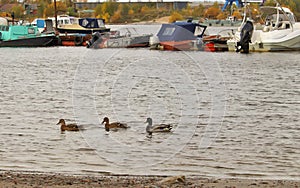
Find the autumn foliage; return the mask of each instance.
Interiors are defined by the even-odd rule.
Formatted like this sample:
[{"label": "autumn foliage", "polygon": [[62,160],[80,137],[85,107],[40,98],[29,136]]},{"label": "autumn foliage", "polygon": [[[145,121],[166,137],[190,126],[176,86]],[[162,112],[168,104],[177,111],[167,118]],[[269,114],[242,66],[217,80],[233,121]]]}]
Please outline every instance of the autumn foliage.
[{"label": "autumn foliage", "polygon": [[184,19],[182,15],[175,11],[174,11],[169,18],[169,22],[171,23],[179,20],[183,20]]},{"label": "autumn foliage", "polygon": [[[53,17],[55,14],[54,3],[52,3],[48,5],[44,10],[44,17]],[[65,14],[67,9],[67,8],[65,4],[65,3],[58,1],[60,2],[56,2],[56,7],[57,13],[61,14]]]},{"label": "autumn foliage", "polygon": [[[199,20],[207,18],[210,19],[219,19],[217,20],[225,19],[231,15],[238,19],[242,19],[242,13],[241,8],[236,7],[234,3],[232,8],[228,7],[223,13],[221,10],[223,3],[220,4],[216,1],[212,6],[207,6],[201,3],[197,5],[189,4],[183,9],[175,9],[173,5],[169,3],[163,4],[163,3],[159,6],[154,2],[150,1],[146,3],[138,2],[140,3],[123,3],[113,0],[106,1],[103,1],[94,8],[94,13],[90,13],[89,16],[105,19],[106,23],[126,23],[144,21],[152,21],[162,17],[169,16],[169,22],[173,22],[179,20],[186,20],[187,18],[191,18]],[[54,7],[53,0],[34,0],[38,5],[37,15],[25,15],[24,12],[26,12],[22,3],[18,4],[16,0],[0,0],[0,5],[12,3],[13,4],[17,4],[20,6],[15,6],[10,10],[6,10],[6,12],[0,12],[0,16],[4,16],[8,13],[13,12],[15,13],[15,18],[30,19],[34,17],[54,17]],[[68,14],[72,16],[87,16],[84,14],[79,14],[79,11],[89,9],[89,8],[83,6],[80,10],[75,9],[72,0],[66,0],[60,1],[56,0],[57,14]],[[280,4],[289,8],[300,18],[300,0],[277,0]],[[259,3],[255,4],[251,4],[250,7],[252,17],[259,17],[260,14],[259,9]],[[275,0],[266,0],[264,5],[275,6]],[[81,0],[86,1],[88,0]]]}]

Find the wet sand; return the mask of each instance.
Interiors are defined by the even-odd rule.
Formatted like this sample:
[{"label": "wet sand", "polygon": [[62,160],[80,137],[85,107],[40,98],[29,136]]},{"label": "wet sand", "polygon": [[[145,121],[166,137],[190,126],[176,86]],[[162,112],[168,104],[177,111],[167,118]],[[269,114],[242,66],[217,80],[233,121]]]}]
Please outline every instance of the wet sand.
[{"label": "wet sand", "polygon": [[69,188],[106,187],[110,188],[117,187],[147,187],[151,188],[162,187],[197,187],[208,188],[212,187],[219,188],[230,188],[253,187],[299,188],[300,186],[300,180],[296,181],[292,180],[279,180],[245,179],[228,179],[195,177],[175,176],[170,177],[154,176],[80,176],[56,174],[35,173],[5,171],[0,173],[0,188],[17,188],[42,187],[63,188],[67,187]]}]

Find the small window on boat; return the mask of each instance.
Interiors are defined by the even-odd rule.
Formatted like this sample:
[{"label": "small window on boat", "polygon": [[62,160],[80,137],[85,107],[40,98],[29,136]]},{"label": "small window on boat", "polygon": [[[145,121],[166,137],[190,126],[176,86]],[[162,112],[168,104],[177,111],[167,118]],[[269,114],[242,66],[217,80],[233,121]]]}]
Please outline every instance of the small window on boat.
[{"label": "small window on boat", "polygon": [[74,18],[70,18],[70,23],[72,24],[76,23]]},{"label": "small window on boat", "polygon": [[103,20],[98,20],[100,19],[97,20],[98,24],[99,27],[103,27],[105,25]]},{"label": "small window on boat", "polygon": [[35,32],[34,28],[28,28],[28,34],[34,34]]},{"label": "small window on boat", "polygon": [[0,30],[3,31],[8,31],[9,29],[9,27],[7,26],[2,25],[4,26],[0,26]]},{"label": "small window on boat", "polygon": [[93,21],[91,21],[90,26],[92,28],[96,27],[95,26],[95,22]]},{"label": "small window on boat", "polygon": [[82,26],[86,27],[88,23],[89,23],[87,19],[84,19],[82,22]]},{"label": "small window on boat", "polygon": [[195,33],[194,31],[195,36],[201,35],[203,31],[203,30],[204,29],[199,26],[198,25],[195,29]]},{"label": "small window on boat", "polygon": [[165,29],[162,34],[164,36],[169,36],[173,34],[175,30],[175,27],[173,27],[169,28],[171,27],[167,28],[169,27],[165,28]]}]

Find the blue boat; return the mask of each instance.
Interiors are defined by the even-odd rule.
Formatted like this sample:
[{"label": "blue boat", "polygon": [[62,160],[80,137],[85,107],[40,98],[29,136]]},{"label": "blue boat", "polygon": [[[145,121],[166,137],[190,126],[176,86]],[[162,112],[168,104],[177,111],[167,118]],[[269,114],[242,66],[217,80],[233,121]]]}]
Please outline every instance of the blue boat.
[{"label": "blue boat", "polygon": [[190,50],[201,50],[203,46],[203,43],[202,38],[206,29],[207,26],[192,22],[192,20],[187,20],[189,21],[176,22],[168,24],[162,24],[162,25],[156,36],[151,37],[150,40],[150,48],[153,49],[172,50],[170,51],[179,50],[183,51]]},{"label": "blue boat", "polygon": [[29,25],[23,25],[12,23],[11,23],[5,18],[0,18],[0,47],[41,47],[52,46],[56,45],[58,40],[57,36],[53,32],[47,33],[40,33],[37,26]]}]

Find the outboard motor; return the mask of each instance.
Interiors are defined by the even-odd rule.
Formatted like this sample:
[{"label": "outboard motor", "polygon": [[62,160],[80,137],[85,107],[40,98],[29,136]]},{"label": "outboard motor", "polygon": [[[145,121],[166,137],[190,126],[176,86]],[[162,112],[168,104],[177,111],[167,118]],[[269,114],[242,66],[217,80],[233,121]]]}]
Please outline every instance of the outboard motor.
[{"label": "outboard motor", "polygon": [[93,33],[92,37],[87,43],[87,48],[93,48],[91,47],[95,48],[98,43],[99,45],[102,41],[102,34],[98,32],[94,32],[96,33]]},{"label": "outboard motor", "polygon": [[245,25],[243,27],[240,34],[240,40],[237,44],[236,49],[237,52],[245,53],[249,53],[249,44],[251,41],[251,39],[254,27],[253,28],[253,23],[251,21],[247,21]]}]

